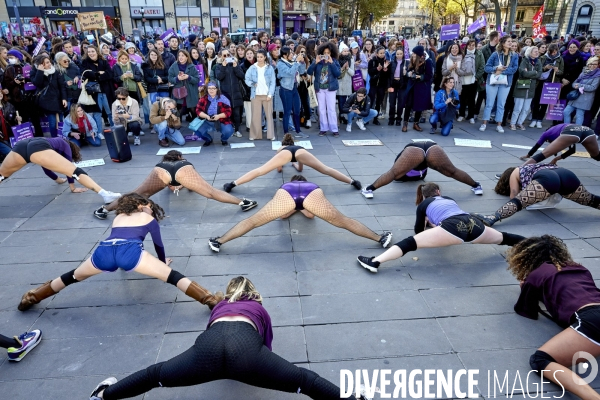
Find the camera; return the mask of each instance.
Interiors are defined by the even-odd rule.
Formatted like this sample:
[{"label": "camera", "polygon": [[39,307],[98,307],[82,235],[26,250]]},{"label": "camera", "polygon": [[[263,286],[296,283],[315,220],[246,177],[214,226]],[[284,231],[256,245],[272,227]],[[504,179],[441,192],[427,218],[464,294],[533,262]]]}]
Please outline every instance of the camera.
[{"label": "camera", "polygon": [[457,106],[459,103],[460,102],[456,99],[452,99],[451,104],[455,106]]},{"label": "camera", "polygon": [[126,112],[125,108],[119,105],[118,107],[117,105],[117,114],[126,114]]},{"label": "camera", "polygon": [[25,80],[24,76],[22,74],[18,74],[15,78],[16,80],[23,81]]}]

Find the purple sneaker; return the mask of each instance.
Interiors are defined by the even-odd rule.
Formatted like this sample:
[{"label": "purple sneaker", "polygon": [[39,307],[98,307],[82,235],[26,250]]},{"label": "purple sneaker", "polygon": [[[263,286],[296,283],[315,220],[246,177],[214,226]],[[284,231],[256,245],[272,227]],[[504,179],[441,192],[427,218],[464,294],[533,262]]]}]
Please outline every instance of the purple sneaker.
[{"label": "purple sneaker", "polygon": [[9,360],[17,362],[21,361],[30,351],[38,345],[41,339],[42,335],[41,330],[34,330],[30,332],[26,332],[15,338],[22,346],[19,348],[12,347],[7,349],[8,355]]}]

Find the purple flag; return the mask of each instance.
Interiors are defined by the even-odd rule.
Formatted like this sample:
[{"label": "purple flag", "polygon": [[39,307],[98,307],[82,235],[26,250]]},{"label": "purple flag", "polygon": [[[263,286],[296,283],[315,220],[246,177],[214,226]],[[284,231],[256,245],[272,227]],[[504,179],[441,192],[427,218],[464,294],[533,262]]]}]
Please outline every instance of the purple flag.
[{"label": "purple flag", "polygon": [[199,64],[197,65],[195,65],[195,67],[198,73],[199,77],[198,87],[203,86],[205,83],[205,77],[203,65]]},{"label": "purple flag", "polygon": [[548,104],[550,105],[557,104],[562,86],[560,83],[547,83],[549,82],[543,84],[543,86],[540,98],[540,104]]},{"label": "purple flag", "polygon": [[141,64],[143,61],[142,57],[136,54],[131,54],[129,55],[130,59],[136,63]]},{"label": "purple flag", "polygon": [[551,104],[548,106],[548,110],[546,115],[546,119],[548,120],[563,121],[564,117],[563,112],[566,105],[567,100],[558,100],[558,104]]},{"label": "purple flag", "polygon": [[476,31],[487,26],[487,23],[485,15],[483,15],[475,21],[470,25],[468,27],[468,33],[471,34]]},{"label": "purple flag", "polygon": [[441,26],[440,35],[440,39],[443,40],[450,40],[454,39],[459,38],[461,25],[459,24],[453,24],[451,25],[445,25]]},{"label": "purple flag", "polygon": [[176,35],[175,31],[171,28],[163,33],[164,34],[160,35],[160,39],[165,43],[165,46],[168,46],[168,42],[171,37]]}]

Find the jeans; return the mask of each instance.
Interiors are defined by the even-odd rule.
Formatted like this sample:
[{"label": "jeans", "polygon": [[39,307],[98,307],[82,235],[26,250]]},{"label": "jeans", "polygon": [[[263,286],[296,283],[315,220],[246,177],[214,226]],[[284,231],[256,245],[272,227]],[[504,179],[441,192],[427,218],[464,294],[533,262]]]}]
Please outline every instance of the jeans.
[{"label": "jeans", "polygon": [[9,152],[10,154],[11,148],[7,144],[1,141],[0,142],[0,156],[4,156],[8,155]]},{"label": "jeans", "polygon": [[[441,127],[441,134],[444,136],[448,136],[453,127],[453,122],[449,120],[446,124]],[[437,111],[433,112],[429,120],[430,123],[433,129],[437,129],[437,124],[439,121],[439,115]]]},{"label": "jeans", "polygon": [[[106,113],[111,127],[114,127],[114,121],[113,123],[111,108],[108,102],[108,100],[106,94],[102,93],[98,93],[97,102],[98,107],[99,105],[100,111],[100,118],[101,116],[103,109]],[[104,125],[102,123],[98,125],[98,129],[100,130]],[[102,119],[99,120],[102,122]],[[95,121],[98,122],[98,120]]]},{"label": "jeans", "polygon": [[185,145],[185,140],[183,136],[180,131],[181,130],[169,128],[166,121],[164,121],[159,124],[155,124],[155,128],[158,134],[158,140],[162,140],[166,138],[172,141],[181,146]]},{"label": "jeans", "polygon": [[[57,113],[48,113],[47,116],[49,124],[50,134],[51,132],[51,137],[56,137],[58,136],[57,127]],[[59,117],[59,121],[61,122],[63,121],[63,117],[62,113],[58,113]]]},{"label": "jeans", "polygon": [[115,272],[119,268],[125,271],[130,271],[136,268],[141,260],[144,250],[143,243],[139,240],[130,239],[132,240],[114,240],[101,241],[92,255],[91,262],[95,268],[105,272]]},{"label": "jeans", "polygon": [[522,98],[514,98],[514,107],[510,121],[511,125],[517,124],[522,125],[526,118],[529,112],[530,107],[533,99],[531,98],[526,99]]},{"label": "jeans", "polygon": [[[201,127],[194,133],[206,142],[212,142],[213,140],[212,136],[208,133],[211,129],[216,130],[215,126],[215,122],[211,122],[205,120]],[[220,123],[221,135],[221,141],[226,142],[234,133],[232,124],[228,124]]]},{"label": "jeans", "polygon": [[[367,123],[377,116],[378,114],[377,110],[373,109],[370,109],[369,114],[367,117],[362,117],[362,122]],[[348,115],[348,124],[352,124],[353,119],[358,116],[358,114],[353,112],[349,112]]]},{"label": "jeans", "polygon": [[564,110],[563,112],[564,118],[564,123],[571,123],[572,117],[571,119],[571,115],[575,110],[576,114],[575,123],[578,125],[582,125],[584,120],[585,112],[586,110],[576,108],[571,105],[567,105]]},{"label": "jeans", "polygon": [[148,96],[150,98],[150,102],[151,104],[155,103],[157,98],[160,97],[162,98],[169,97],[169,93],[167,92],[152,92],[154,93],[149,93]]},{"label": "jeans", "polygon": [[150,107],[151,107],[150,100],[149,96],[145,96],[147,97],[143,99],[142,104],[142,111],[143,109],[145,123],[149,124],[150,123],[149,119]]},{"label": "jeans", "polygon": [[279,93],[282,102],[284,111],[283,114],[283,126],[284,134],[288,133],[289,127],[287,126],[292,113],[293,115],[293,122],[296,132],[300,133],[300,98],[296,87],[292,90],[287,90],[280,86]]},{"label": "jeans", "polygon": [[500,123],[504,114],[504,109],[506,102],[507,97],[510,91],[510,86],[500,85],[486,85],[486,105],[483,117],[483,121],[489,121],[494,104],[496,102],[496,121]]},{"label": "jeans", "polygon": [[81,140],[85,140],[89,145],[96,147],[101,147],[102,143],[101,139],[96,135],[94,139],[93,140],[92,136],[86,136],[85,139],[75,139],[74,137],[70,136],[68,138],[71,142],[75,143],[78,147],[81,147]]}]

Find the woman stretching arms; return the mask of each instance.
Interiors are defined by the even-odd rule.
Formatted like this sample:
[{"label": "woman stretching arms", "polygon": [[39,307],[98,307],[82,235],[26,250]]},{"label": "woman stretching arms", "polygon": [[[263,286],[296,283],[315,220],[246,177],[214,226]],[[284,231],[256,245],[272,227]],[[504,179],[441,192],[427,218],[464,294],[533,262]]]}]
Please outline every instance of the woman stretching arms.
[{"label": "woman stretching arms", "polygon": [[[434,183],[427,183],[419,186],[417,190],[417,216],[414,229],[416,235],[407,238],[397,243],[381,255],[376,257],[359,256],[358,261],[360,265],[372,272],[376,273],[381,263],[393,260],[401,257],[407,253],[422,248],[435,248],[461,244],[465,242],[471,242],[477,244],[498,244],[512,246],[525,238],[521,236],[497,231],[487,227],[477,218],[460,209],[454,200],[446,196],[442,196],[438,185]],[[425,230],[428,224],[432,229]]]},{"label": "woman stretching arms", "polygon": [[342,182],[349,183],[358,190],[362,188],[361,183],[322,163],[314,156],[302,147],[294,145],[294,140],[292,134],[285,134],[282,143],[282,147],[278,150],[276,155],[264,165],[249,172],[232,182],[224,184],[224,190],[229,193],[235,187],[264,175],[275,169],[281,172],[283,166],[289,162],[292,162],[295,168],[301,173],[304,165],[310,166],[322,174],[328,175]]},{"label": "woman stretching arms", "polygon": [[[91,394],[90,400],[115,400],[138,396],[158,387],[176,387],[196,385],[222,379],[231,379],[254,386],[291,393],[301,393],[314,399],[327,400],[340,399],[340,388],[311,371],[294,365],[272,352],[273,333],[270,316],[262,304],[262,297],[249,279],[239,276],[230,281],[227,287],[225,300],[220,302],[213,310],[205,331],[200,334],[192,347],[183,353],[167,361],[150,366],[131,375],[118,382],[116,378],[111,377],[101,382]],[[348,399],[357,400],[353,395]],[[360,399],[367,399],[361,395]]]},{"label": "woman stretching arms", "polygon": [[565,329],[540,347],[530,358],[530,367],[538,373],[542,372],[544,377],[560,385],[570,392],[583,399],[600,399],[600,395],[569,368],[575,363],[583,361],[578,353],[587,353],[596,358],[600,355],[600,292],[589,270],[573,261],[566,245],[559,239],[550,235],[527,238],[508,250],[507,255],[508,268],[521,284],[521,293],[514,307],[515,312],[526,318],[538,319],[539,301],[543,302],[553,321]]},{"label": "woman stretching arms", "polygon": [[[540,138],[536,144],[532,148],[528,154],[529,158],[525,164],[530,164],[539,163],[551,155],[559,153],[563,150],[569,148],[569,150],[561,155],[552,160],[552,164],[561,159],[565,159],[574,153],[576,149],[576,144],[581,143],[595,161],[600,161],[600,152],[597,139],[595,133],[591,128],[579,125],[571,124],[559,124],[548,129]],[[534,155],[535,151],[546,141],[551,143],[541,152]]]},{"label": "woman stretching arms", "polygon": [[[103,272],[113,272],[120,268],[125,271],[133,271],[162,280],[175,286],[187,295],[212,309],[222,298],[222,293],[218,292],[214,295],[194,281],[190,280],[180,273],[168,267],[172,259],[166,259],[159,228],[158,221],[164,217],[164,210],[155,203],[135,193],[130,193],[120,198],[116,210],[117,216],[114,220],[110,237],[101,242],[92,255],[77,268],[24,294],[18,307],[19,311],[24,311],[46,298],[56,294],[67,286],[76,283]],[[144,250],[143,241],[148,233],[151,233],[158,259]]]}]

